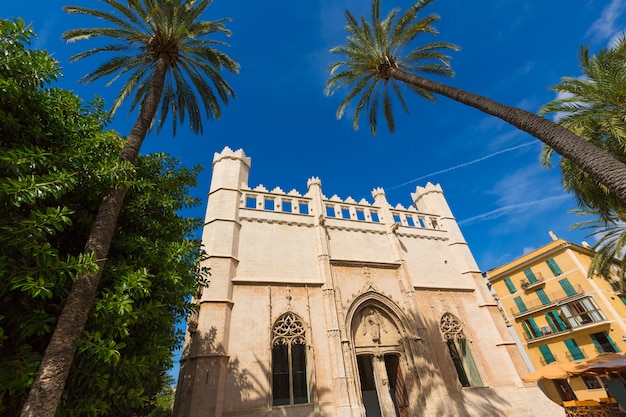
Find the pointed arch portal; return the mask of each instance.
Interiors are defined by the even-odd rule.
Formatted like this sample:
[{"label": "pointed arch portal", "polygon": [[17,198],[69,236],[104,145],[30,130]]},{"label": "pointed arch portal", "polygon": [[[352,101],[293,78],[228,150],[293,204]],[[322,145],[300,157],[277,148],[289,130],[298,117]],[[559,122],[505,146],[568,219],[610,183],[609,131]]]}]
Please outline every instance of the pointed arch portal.
[{"label": "pointed arch portal", "polygon": [[361,303],[353,312],[350,323],[355,352],[362,399],[366,417],[410,417],[410,412],[408,394],[404,379],[406,359],[404,355],[403,328],[400,317],[391,308],[377,300],[371,299]]}]

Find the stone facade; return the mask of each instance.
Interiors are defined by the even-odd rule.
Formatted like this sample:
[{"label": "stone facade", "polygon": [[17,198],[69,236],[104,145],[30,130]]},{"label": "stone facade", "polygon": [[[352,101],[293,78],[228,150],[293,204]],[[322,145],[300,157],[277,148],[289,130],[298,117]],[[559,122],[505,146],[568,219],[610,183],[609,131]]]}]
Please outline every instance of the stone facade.
[{"label": "stone facade", "polygon": [[562,409],[546,399],[534,384],[523,384],[519,375],[529,373],[497,309],[440,188],[430,183],[411,194],[415,207],[390,206],[382,189],[372,190],[373,203],[324,196],[320,179],[309,178],[305,194],[247,186],[251,160],[241,151],[227,149],[215,154],[203,238],[212,274],[210,285],[198,299],[198,314],[190,318],[173,413],[176,417],[293,416],[553,416],[564,415]]}]

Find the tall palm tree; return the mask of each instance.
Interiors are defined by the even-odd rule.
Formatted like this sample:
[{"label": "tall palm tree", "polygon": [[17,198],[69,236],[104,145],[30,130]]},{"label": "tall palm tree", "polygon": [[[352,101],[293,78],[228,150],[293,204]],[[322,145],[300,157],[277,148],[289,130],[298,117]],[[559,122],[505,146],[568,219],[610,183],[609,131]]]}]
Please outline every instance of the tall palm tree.
[{"label": "tall palm tree", "polygon": [[[63,8],[69,13],[90,15],[108,23],[107,27],[70,30],[63,35],[66,40],[71,41],[100,37],[116,42],[104,46],[100,46],[74,56],[72,60],[79,60],[101,52],[117,54],[81,80],[89,82],[108,76],[113,76],[111,83],[120,77],[128,77],[113,105],[113,112],[134,92],[131,109],[139,108],[139,114],[120,156],[120,161],[134,163],[144,138],[158,115],[159,129],[171,110],[174,128],[188,115],[192,131],[199,134],[202,130],[202,120],[198,99],[202,102],[205,114],[210,119],[221,115],[219,101],[226,103],[235,93],[219,72],[224,69],[234,73],[238,71],[238,64],[225,54],[214,47],[226,45],[210,38],[217,34],[231,35],[225,26],[226,19],[214,21],[201,21],[201,16],[211,4],[211,0],[102,0],[112,8],[111,12],[73,6]],[[88,271],[76,277],[41,363],[40,368],[22,412],[22,417],[53,417],[58,406],[75,350],[75,345],[85,325],[89,311],[92,305],[127,188],[119,186],[106,192],[101,203],[84,250],[86,256],[94,256],[100,266],[99,271]]]},{"label": "tall palm tree", "polygon": [[[622,162],[626,161],[626,37],[621,37],[614,47],[600,50],[596,55],[589,55],[589,47],[580,47],[579,60],[584,76],[578,77],[563,77],[558,85],[550,88],[558,93],[558,98],[541,107],[540,114],[545,115],[552,114],[558,117],[557,123],[592,143]],[[575,195],[580,206],[594,209],[598,215],[613,216],[612,209],[622,213],[622,220],[626,220],[626,206],[606,187],[596,181],[565,157],[560,162],[564,187]],[[552,149],[545,144],[541,158],[542,163],[548,167],[551,163]]]},{"label": "tall palm tree", "polygon": [[347,44],[331,49],[330,53],[342,55],[346,58],[331,65],[326,91],[330,95],[344,87],[351,87],[350,91],[340,104],[336,116],[341,119],[347,106],[360,96],[356,104],[353,124],[357,129],[360,112],[367,109],[372,134],[376,133],[378,107],[382,108],[390,130],[394,130],[392,99],[394,93],[406,111],[407,106],[401,96],[399,81],[425,98],[434,100],[434,92],[497,117],[534,136],[574,163],[582,170],[612,191],[620,199],[626,203],[626,165],[574,133],[544,118],[518,108],[507,106],[479,95],[424,78],[418,74],[452,75],[446,50],[455,50],[455,46],[443,42],[431,43],[412,49],[408,48],[419,34],[437,34],[432,24],[440,18],[433,14],[418,19],[419,12],[434,0],[419,0],[401,15],[399,9],[394,9],[383,19],[380,14],[380,0],[372,0],[371,23],[363,18],[356,20],[350,12],[346,11],[348,37]]}]

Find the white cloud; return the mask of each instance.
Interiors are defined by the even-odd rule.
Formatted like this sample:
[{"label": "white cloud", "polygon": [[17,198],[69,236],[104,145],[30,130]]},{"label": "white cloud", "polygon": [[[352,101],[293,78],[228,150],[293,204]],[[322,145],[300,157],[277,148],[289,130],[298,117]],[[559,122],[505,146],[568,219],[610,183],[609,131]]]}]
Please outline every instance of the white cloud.
[{"label": "white cloud", "polygon": [[620,16],[626,7],[626,0],[612,0],[603,10],[600,18],[595,21],[587,31],[586,35],[591,37],[595,41],[604,40],[613,37],[618,30],[616,27],[616,21]]}]

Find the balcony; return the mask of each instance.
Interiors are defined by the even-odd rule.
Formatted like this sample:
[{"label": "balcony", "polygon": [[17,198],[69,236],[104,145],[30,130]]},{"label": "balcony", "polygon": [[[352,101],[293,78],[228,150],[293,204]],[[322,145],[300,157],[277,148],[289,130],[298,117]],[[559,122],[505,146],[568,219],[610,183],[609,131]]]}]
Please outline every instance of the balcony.
[{"label": "balcony", "polygon": [[520,285],[523,290],[527,292],[531,290],[545,285],[544,278],[543,278],[540,273],[536,281],[530,282],[530,281],[526,279],[520,280]]},{"label": "balcony", "polygon": [[[568,324],[568,328],[561,330],[561,329],[554,331],[548,326],[540,326],[541,335],[537,336],[530,336],[524,333],[524,339],[528,344],[532,344],[550,339],[554,337],[561,336],[566,334],[570,334],[580,330],[588,330],[598,327],[608,327],[611,323],[604,318],[603,319],[574,327],[570,327],[569,328],[570,324]],[[599,354],[599,349],[595,349]]]},{"label": "balcony", "polygon": [[544,304],[537,300],[531,300],[525,299],[523,300],[527,310],[522,310],[518,307],[511,307],[511,312],[514,318],[519,318],[553,306],[556,304],[580,295],[584,293],[580,284],[574,286],[574,293],[569,295],[563,291],[559,291],[547,294],[550,301],[550,303]]}]

